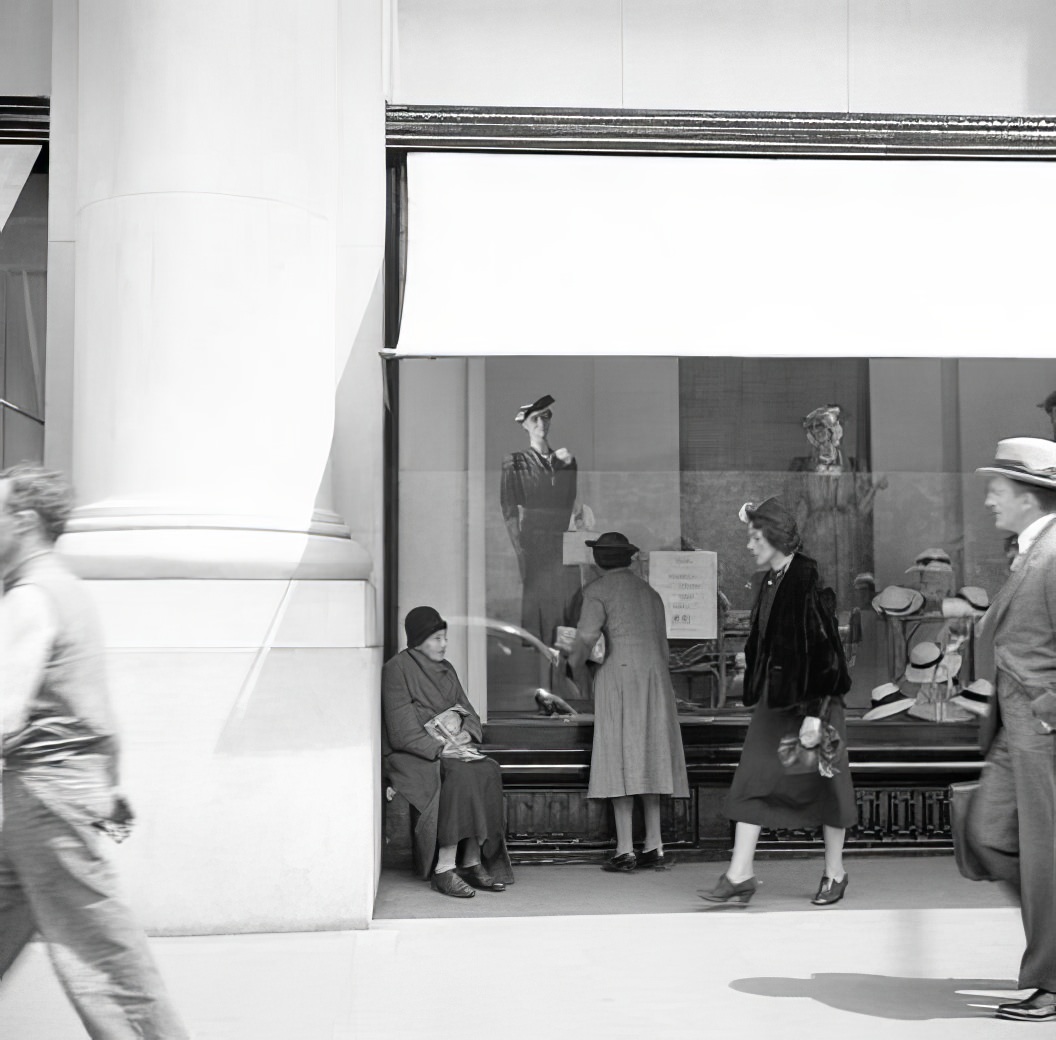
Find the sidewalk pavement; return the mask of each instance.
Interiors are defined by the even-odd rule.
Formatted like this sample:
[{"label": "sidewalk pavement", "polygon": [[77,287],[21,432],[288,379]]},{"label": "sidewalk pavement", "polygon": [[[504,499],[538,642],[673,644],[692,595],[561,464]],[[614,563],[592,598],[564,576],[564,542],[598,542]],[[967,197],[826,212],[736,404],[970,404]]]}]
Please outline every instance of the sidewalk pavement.
[{"label": "sidewalk pavement", "polygon": [[[992,1005],[1015,996],[1015,975],[1024,942],[1017,909],[1007,906],[948,906],[938,909],[870,907],[862,885],[857,896],[828,909],[778,909],[786,896],[757,897],[747,909],[682,907],[680,912],[612,913],[446,919],[383,919],[366,932],[156,939],[153,944],[165,977],[197,1040],[464,1040],[467,1031],[494,1030],[515,1040],[722,1037],[818,1040],[817,1036],[854,1036],[856,1040],[1011,1036],[1020,1024],[992,1019]],[[85,1035],[58,988],[41,945],[35,943],[0,987],[0,1035],[19,1040],[81,1040]],[[943,861],[917,860],[907,868],[923,891],[947,887]],[[666,883],[680,889],[696,877],[674,871],[649,877],[607,877],[593,869],[601,881]],[[557,883],[546,867],[519,869],[519,877],[544,894]],[[782,887],[784,862],[761,865],[773,894]],[[508,894],[480,894],[468,903],[504,899]],[[440,906],[457,903],[430,893]],[[981,893],[998,891],[992,886],[971,886]]]}]

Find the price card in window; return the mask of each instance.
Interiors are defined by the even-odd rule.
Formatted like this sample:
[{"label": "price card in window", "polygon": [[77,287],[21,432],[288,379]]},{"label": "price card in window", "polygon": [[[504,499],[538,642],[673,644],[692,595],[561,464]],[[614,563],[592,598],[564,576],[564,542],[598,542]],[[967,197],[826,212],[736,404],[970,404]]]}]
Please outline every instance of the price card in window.
[{"label": "price card in window", "polygon": [[666,609],[667,635],[668,639],[717,639],[717,554],[709,551],[651,551],[649,555],[649,582],[662,598]]}]

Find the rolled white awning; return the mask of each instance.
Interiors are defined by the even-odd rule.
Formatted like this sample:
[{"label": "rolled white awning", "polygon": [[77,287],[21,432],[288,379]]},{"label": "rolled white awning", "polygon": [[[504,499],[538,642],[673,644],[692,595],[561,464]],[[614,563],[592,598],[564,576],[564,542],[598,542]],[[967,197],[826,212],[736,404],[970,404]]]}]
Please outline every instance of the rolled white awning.
[{"label": "rolled white awning", "polygon": [[411,153],[408,158],[407,274],[399,355],[540,354],[745,354],[996,355],[1051,356],[1054,345],[1051,244],[1056,238],[1056,165],[1031,161],[772,159]]}]

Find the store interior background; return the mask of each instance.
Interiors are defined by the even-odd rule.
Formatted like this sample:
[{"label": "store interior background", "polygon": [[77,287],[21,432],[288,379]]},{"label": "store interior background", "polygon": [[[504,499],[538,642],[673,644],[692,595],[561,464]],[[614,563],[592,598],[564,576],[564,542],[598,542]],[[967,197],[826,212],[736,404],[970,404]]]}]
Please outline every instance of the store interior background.
[{"label": "store interior background", "polygon": [[[591,505],[597,531],[621,530],[644,551],[691,547],[719,552],[720,587],[736,610],[750,608],[747,585],[753,566],[736,513],[741,503],[783,493],[791,457],[810,454],[801,418],[817,405],[839,403],[847,413],[843,447],[848,458],[868,449],[873,479],[887,478],[871,512],[872,566],[878,588],[911,581],[905,573],[918,551],[943,546],[954,560],[956,586],[975,585],[996,593],[1007,572],[1001,535],[984,506],[985,480],[973,471],[991,461],[998,440],[1011,436],[1052,437],[1050,421],[1037,405],[1056,384],[1056,362],[1037,359],[678,358],[662,357],[545,357],[404,359],[400,360],[399,615],[418,603],[434,603],[444,615],[520,622],[520,580],[498,503],[502,458],[528,442],[513,416],[519,406],[548,392],[554,396],[551,448],[568,447],[579,463],[579,502]],[[509,671],[480,625],[453,625],[450,657],[479,709],[496,674]],[[534,711],[530,662],[518,672],[524,711]],[[869,688],[856,688],[853,700],[867,707]],[[862,401],[844,402],[856,387]]]}]

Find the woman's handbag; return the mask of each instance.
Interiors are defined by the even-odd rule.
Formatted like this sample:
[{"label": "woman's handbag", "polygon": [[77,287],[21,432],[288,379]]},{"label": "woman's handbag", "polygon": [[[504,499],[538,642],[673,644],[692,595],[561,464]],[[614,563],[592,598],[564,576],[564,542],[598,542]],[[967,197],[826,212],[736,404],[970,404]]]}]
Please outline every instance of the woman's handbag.
[{"label": "woman's handbag", "polygon": [[830,698],[826,697],[822,702],[820,716],[822,721],[821,736],[818,744],[809,748],[801,743],[798,733],[782,737],[777,748],[777,756],[785,772],[791,775],[816,773],[830,778],[837,771],[831,764],[838,752],[842,742],[837,731],[828,722]]}]

